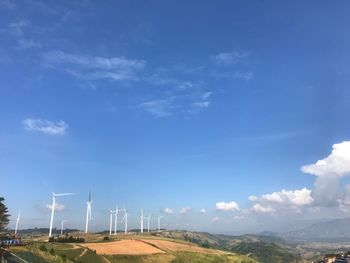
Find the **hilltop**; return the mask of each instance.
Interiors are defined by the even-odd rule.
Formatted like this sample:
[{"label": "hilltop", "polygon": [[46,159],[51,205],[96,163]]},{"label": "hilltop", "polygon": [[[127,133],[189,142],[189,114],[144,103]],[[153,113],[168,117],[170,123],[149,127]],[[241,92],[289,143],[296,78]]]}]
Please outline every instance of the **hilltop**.
[{"label": "hilltop", "polygon": [[[23,247],[12,247],[10,251],[29,262],[39,263],[60,262],[100,263],[129,262],[150,262],[159,263],[202,262],[253,263],[258,262],[247,255],[201,246],[193,242],[186,241],[181,238],[176,239],[165,237],[171,233],[176,233],[178,232],[159,233],[143,234],[132,233],[127,235],[107,236],[99,234],[90,234],[86,235],[80,232],[70,233],[73,235],[85,238],[86,242],[77,244],[63,243],[51,243],[45,242],[46,236],[36,237]],[[21,262],[16,259],[13,262]]]}]

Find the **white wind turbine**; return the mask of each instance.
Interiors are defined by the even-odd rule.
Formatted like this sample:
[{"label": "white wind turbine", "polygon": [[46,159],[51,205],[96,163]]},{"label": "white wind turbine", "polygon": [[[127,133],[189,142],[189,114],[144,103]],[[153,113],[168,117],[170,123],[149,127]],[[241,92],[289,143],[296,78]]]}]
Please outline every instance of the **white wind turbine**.
[{"label": "white wind turbine", "polygon": [[163,216],[158,216],[158,231],[159,233],[161,228],[160,227],[160,221]]},{"label": "white wind turbine", "polygon": [[64,223],[68,221],[66,220],[62,220],[61,223],[61,237],[63,235]]},{"label": "white wind turbine", "polygon": [[21,211],[19,211],[16,221],[15,230],[15,236],[17,234],[19,222],[20,221],[20,217]]},{"label": "white wind turbine", "polygon": [[147,231],[150,232],[150,226],[151,212],[147,218]]},{"label": "white wind turbine", "polygon": [[49,237],[53,236],[52,235],[52,228],[54,216],[55,207],[56,203],[56,197],[62,196],[73,195],[75,194],[73,193],[66,193],[58,194],[52,193],[52,199],[51,216],[49,232]]},{"label": "white wind turbine", "polygon": [[115,213],[115,211],[114,211],[110,209],[109,208],[110,213],[109,224],[110,228],[109,229],[109,235],[112,235],[112,231],[113,217],[113,213]]},{"label": "white wind turbine", "polygon": [[118,216],[118,212],[121,210],[118,210],[118,206],[116,206],[115,215],[115,220],[114,231],[114,235],[117,235],[117,228]]},{"label": "white wind turbine", "polygon": [[89,222],[92,218],[92,206],[91,191],[89,193],[89,198],[87,204],[86,218],[86,222],[85,233],[87,233],[88,232],[88,228]]},{"label": "white wind turbine", "polygon": [[124,216],[121,222],[125,222],[125,234],[127,234],[128,230],[128,225],[127,227],[128,221],[128,214],[126,209],[125,208],[121,211],[124,211]]},{"label": "white wind turbine", "polygon": [[140,222],[140,232],[143,233],[144,218],[143,213],[143,209],[141,209]]}]

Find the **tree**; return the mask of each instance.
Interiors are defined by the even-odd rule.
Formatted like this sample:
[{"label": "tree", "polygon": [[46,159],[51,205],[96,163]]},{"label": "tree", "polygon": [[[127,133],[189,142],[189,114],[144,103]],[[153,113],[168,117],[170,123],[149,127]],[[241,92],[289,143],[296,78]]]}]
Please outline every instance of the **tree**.
[{"label": "tree", "polygon": [[0,232],[5,230],[9,222],[9,218],[8,209],[4,203],[4,200],[6,200],[2,197],[0,197]]}]

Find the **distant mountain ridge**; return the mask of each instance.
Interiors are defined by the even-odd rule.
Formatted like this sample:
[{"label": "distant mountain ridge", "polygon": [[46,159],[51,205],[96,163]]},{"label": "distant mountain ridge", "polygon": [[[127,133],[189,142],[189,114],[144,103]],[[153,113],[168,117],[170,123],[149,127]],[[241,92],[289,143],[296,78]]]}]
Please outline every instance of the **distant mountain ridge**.
[{"label": "distant mountain ridge", "polygon": [[341,242],[350,241],[350,218],[344,218],[340,219],[335,219],[324,222],[316,223],[308,227],[304,228],[300,230],[292,231],[285,233],[279,234],[280,237],[290,240],[301,241],[307,241],[330,242]]}]

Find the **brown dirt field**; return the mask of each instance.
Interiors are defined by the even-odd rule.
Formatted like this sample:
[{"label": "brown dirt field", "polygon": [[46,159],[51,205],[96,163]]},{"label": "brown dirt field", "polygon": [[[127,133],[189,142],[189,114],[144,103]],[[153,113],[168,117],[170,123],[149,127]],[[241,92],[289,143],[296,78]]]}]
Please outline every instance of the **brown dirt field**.
[{"label": "brown dirt field", "polygon": [[165,253],[165,252],[151,245],[141,241],[135,240],[122,240],[120,241],[109,242],[101,243],[87,243],[83,245],[83,246],[87,247],[92,250],[96,250],[97,254],[106,254],[113,255],[117,254],[126,255],[145,255],[150,254]]},{"label": "brown dirt field", "polygon": [[194,252],[212,254],[226,254],[226,252],[218,250],[211,249],[207,249],[197,246],[198,245],[180,243],[164,240],[160,240],[144,239],[143,242],[148,243],[154,245],[160,249],[162,250],[179,251],[183,251]]}]

